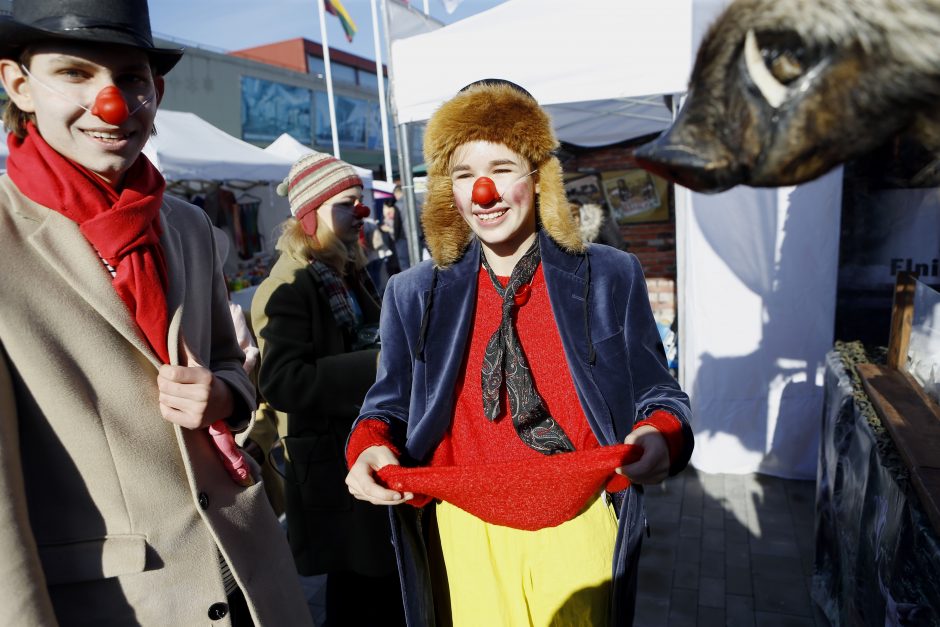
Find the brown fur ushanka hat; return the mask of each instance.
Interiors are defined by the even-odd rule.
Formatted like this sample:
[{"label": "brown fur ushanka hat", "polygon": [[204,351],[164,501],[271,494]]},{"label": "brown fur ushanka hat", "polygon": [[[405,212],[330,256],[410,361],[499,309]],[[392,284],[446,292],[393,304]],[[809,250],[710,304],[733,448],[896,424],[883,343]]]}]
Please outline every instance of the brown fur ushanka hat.
[{"label": "brown fur ushanka hat", "polygon": [[449,266],[461,258],[472,238],[472,231],[455,208],[450,168],[453,155],[459,146],[472,141],[484,141],[503,144],[528,160],[536,172],[540,190],[537,203],[539,220],[550,237],[564,249],[573,253],[583,252],[584,248],[578,228],[570,213],[563,182],[561,165],[552,152],[558,145],[548,115],[528,93],[512,83],[490,79],[471,84],[441,106],[428,122],[424,138],[424,154],[427,165],[428,187],[421,218],[427,244],[437,266]]}]

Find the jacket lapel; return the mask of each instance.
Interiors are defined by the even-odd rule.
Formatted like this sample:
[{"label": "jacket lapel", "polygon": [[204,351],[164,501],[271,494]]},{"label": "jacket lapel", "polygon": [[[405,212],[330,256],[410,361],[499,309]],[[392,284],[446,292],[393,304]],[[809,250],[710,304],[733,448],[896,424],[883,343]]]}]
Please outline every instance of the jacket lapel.
[{"label": "jacket lapel", "polygon": [[[442,427],[440,437],[448,426],[453,406],[455,383],[463,362],[475,309],[480,253],[478,241],[474,238],[465,255],[453,265],[439,271],[437,283],[433,293],[433,299],[425,342],[425,388],[427,393],[426,406],[428,415],[443,417],[436,423]],[[424,292],[425,300],[430,296],[430,290]],[[433,435],[429,441],[436,442],[439,438]]]},{"label": "jacket lapel", "polygon": [[[602,444],[612,444],[618,440],[614,432],[611,412],[593,376],[593,365],[589,362],[590,342],[595,339],[587,336],[586,316],[595,316],[599,314],[594,305],[598,300],[590,294],[587,308],[584,300],[586,267],[585,256],[565,253],[544,232],[540,231],[540,249],[544,273],[553,315],[558,327],[567,362],[583,409],[592,430]],[[592,324],[591,329],[597,329],[598,325]]]},{"label": "jacket lapel", "polygon": [[[161,208],[161,218],[162,234],[160,239],[167,267],[168,283],[166,298],[168,321],[168,350],[171,364],[179,364],[180,335],[184,311],[184,300],[186,289],[186,274],[183,262],[184,258],[180,233],[170,222],[167,218],[173,210],[165,202]],[[213,254],[211,247],[205,254]],[[191,345],[189,349],[196,350],[199,348]]]},{"label": "jacket lapel", "polygon": [[38,252],[63,278],[66,284],[84,299],[128,341],[145,355],[156,366],[160,365],[126,307],[113,288],[109,275],[97,253],[81,233],[75,223],[57,212],[46,208],[46,214],[38,228],[28,239]]}]

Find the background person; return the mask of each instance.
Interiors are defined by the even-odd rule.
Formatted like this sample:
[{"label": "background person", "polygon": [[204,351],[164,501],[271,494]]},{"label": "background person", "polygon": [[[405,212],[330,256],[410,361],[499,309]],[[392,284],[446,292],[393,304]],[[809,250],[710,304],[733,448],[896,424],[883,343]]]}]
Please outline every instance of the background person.
[{"label": "background person", "polygon": [[[390,279],[381,318],[383,344],[377,381],[369,392],[347,447],[349,489],[357,498],[381,505],[425,504],[424,508],[393,507],[393,526],[409,624],[504,625],[631,624],[643,517],[640,483],[657,483],[686,466],[692,449],[688,399],[667,371],[637,258],[606,246],[584,245],[569,211],[560,165],[551,152],[558,146],[547,115],[527,92],[512,83],[489,80],[468,86],[431,116],[425,135],[424,153],[428,164],[428,192],[422,218],[433,259]],[[563,523],[532,531],[491,524],[451,504],[383,488],[374,480],[377,469],[402,462],[432,467],[466,467],[507,462],[534,463],[545,456],[621,443],[641,445],[642,457],[620,469],[634,484],[609,500],[600,494]],[[471,498],[489,499],[486,482],[526,479],[522,469],[519,477],[466,478]],[[520,491],[506,507],[534,512],[544,506],[533,494]],[[489,186],[494,193],[476,193]]]},{"label": "background person", "polygon": [[[0,78],[10,99],[3,120],[10,133],[8,175],[0,177],[0,475],[0,625],[197,625],[211,621],[236,625],[311,624],[282,533],[258,483],[223,466],[222,458],[249,464],[236,449],[219,447],[207,428],[221,422],[237,432],[248,426],[255,393],[241,365],[244,358],[236,340],[209,221],[204,211],[164,194],[164,178],[140,152],[150,135],[164,87],[163,75],[176,64],[183,51],[153,47],[145,0],[17,0],[10,17],[0,17]],[[227,431],[219,431],[225,444],[233,444]]]},{"label": "background person", "polygon": [[387,198],[383,204],[383,221],[380,226],[386,244],[395,254],[398,271],[406,270],[410,265],[410,260],[407,240],[404,231],[404,225],[401,215],[394,198]]},{"label": "background person", "polygon": [[284,225],[276,247],[281,253],[268,278],[260,284],[252,303],[252,318],[261,351],[259,387],[268,404],[286,415],[286,509],[289,540],[299,574],[306,576],[326,573],[326,612],[329,625],[397,625],[404,621],[387,516],[384,511],[353,500],[344,487],[345,464],[342,449],[366,391],[375,379],[379,299],[365,270],[366,260],[358,240],[368,209],[361,204],[362,182],[351,166],[328,155],[314,152],[296,162],[278,192],[289,196],[292,217]]}]

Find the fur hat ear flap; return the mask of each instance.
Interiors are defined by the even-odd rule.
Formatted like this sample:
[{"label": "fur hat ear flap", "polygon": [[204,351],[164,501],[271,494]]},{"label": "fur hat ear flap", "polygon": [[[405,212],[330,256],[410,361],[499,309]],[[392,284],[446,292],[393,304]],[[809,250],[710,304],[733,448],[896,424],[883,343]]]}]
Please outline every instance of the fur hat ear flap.
[{"label": "fur hat ear flap", "polygon": [[425,235],[425,241],[432,258],[437,266],[444,267],[451,265],[461,258],[472,238],[472,232],[469,226],[463,219],[455,205],[451,177],[439,176],[429,176],[427,190],[421,216],[422,225]]},{"label": "fur hat ear flap", "polygon": [[582,253],[585,249],[578,226],[571,213],[567,196],[565,192],[561,165],[557,158],[552,156],[538,168],[539,195],[539,209],[538,214],[542,225],[551,238],[563,249],[571,253]]}]

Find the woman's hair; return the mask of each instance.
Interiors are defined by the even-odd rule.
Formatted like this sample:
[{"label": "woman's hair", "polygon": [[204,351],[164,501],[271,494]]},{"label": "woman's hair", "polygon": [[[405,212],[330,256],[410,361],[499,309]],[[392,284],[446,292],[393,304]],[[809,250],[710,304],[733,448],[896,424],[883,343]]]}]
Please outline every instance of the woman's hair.
[{"label": "woman's hair", "polygon": [[276,249],[301,263],[307,263],[315,258],[334,268],[341,276],[345,275],[347,264],[351,262],[356,270],[360,270],[366,266],[367,260],[364,252],[358,241],[346,246],[323,220],[318,221],[316,240],[304,231],[300,222],[294,218],[290,218],[281,225],[281,232],[276,245]]}]

